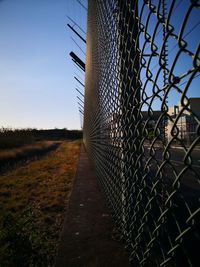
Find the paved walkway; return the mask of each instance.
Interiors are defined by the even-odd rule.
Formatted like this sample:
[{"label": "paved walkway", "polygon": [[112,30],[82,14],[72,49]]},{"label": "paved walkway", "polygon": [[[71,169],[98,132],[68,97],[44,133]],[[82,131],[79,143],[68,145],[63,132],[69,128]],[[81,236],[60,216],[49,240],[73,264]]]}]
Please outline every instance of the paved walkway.
[{"label": "paved walkway", "polygon": [[113,229],[113,225],[111,217],[106,207],[105,202],[96,177],[87,157],[87,155],[83,147],[82,147],[74,186],[71,197],[63,231],[61,238],[61,242],[56,263],[56,267],[122,267],[129,267],[128,256],[120,243],[112,238]]}]

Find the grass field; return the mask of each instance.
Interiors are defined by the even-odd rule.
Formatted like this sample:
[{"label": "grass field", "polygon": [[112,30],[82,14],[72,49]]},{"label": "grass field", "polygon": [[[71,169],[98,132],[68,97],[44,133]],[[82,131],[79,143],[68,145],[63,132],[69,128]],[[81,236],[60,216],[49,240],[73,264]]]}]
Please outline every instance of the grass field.
[{"label": "grass field", "polygon": [[63,224],[65,212],[72,188],[79,154],[81,141],[63,141],[58,148],[39,160],[33,161],[10,172],[0,176],[0,255],[0,267],[15,266],[35,266],[53,266],[53,264],[57,248],[59,237]]},{"label": "grass field", "polygon": [[28,154],[32,152],[32,151],[37,153],[38,152],[47,148],[51,146],[55,143],[57,142],[53,141],[40,141],[32,144],[22,146],[19,148],[8,149],[0,150],[0,160],[7,160],[11,158],[15,158],[19,156],[24,154]]},{"label": "grass field", "polygon": [[44,130],[32,129],[18,129],[0,128],[0,150],[18,148],[27,145],[34,144],[35,142],[42,141],[55,141],[74,140],[81,139],[82,137],[82,131],[78,130],[56,129],[48,129]]},{"label": "grass field", "polygon": [[61,142],[62,141],[39,141],[28,145],[24,145],[20,147],[9,149],[0,149],[0,173],[5,172],[11,170],[14,166],[15,168],[18,163],[22,164],[22,162],[26,162],[34,158],[34,159],[38,159],[40,157],[57,148]]}]

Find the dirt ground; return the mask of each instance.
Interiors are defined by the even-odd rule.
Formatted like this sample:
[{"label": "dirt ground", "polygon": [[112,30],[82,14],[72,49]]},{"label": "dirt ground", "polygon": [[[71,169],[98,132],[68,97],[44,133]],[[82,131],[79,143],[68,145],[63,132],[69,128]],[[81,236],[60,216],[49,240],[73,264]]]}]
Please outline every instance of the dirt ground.
[{"label": "dirt ground", "polygon": [[131,265],[128,260],[128,256],[122,244],[113,236],[114,226],[111,216],[106,206],[106,204],[97,179],[87,157],[87,155],[83,147],[82,147],[74,186],[68,208],[64,225],[64,228],[61,237],[60,245],[56,262],[56,267],[116,267],[120,266],[127,267]]}]

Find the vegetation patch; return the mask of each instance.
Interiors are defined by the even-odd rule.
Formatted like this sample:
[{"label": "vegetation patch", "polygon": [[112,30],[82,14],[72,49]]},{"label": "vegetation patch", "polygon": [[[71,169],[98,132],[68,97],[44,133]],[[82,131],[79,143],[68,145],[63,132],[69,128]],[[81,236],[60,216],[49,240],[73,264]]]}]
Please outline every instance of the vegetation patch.
[{"label": "vegetation patch", "polygon": [[41,159],[20,167],[6,174],[1,174],[0,179],[0,256],[1,267],[14,266],[53,266],[58,244],[59,237],[63,224],[66,209],[72,188],[74,178],[79,154],[81,141],[63,141],[57,150],[53,151],[45,157]]},{"label": "vegetation patch", "polygon": [[18,148],[27,145],[35,143],[35,142],[47,140],[50,141],[55,140],[53,141],[63,140],[61,141],[68,140],[72,140],[81,139],[82,137],[82,131],[78,130],[56,129],[48,129],[44,130],[32,129],[18,129],[0,128],[0,150]]},{"label": "vegetation patch", "polygon": [[17,148],[0,150],[0,172],[1,172],[9,170],[14,167],[19,163],[23,163],[28,161],[29,160],[34,158],[36,159],[41,156],[42,156],[58,147],[60,143],[59,141],[39,141],[32,144],[22,146]]}]

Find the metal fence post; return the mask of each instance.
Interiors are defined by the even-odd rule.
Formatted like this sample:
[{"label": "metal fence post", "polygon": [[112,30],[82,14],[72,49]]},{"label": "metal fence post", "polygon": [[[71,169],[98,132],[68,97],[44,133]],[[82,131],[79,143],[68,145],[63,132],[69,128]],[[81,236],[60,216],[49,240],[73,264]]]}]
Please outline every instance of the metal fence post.
[{"label": "metal fence post", "polygon": [[[121,106],[120,117],[122,133],[121,131],[122,153],[122,169],[121,174],[122,184],[123,218],[124,228],[123,232],[128,240],[134,240],[133,232],[131,231],[132,225],[132,218],[134,213],[135,199],[138,192],[137,184],[141,178],[141,160],[138,159],[141,155],[140,150],[140,141],[141,133],[140,128],[141,118],[139,109],[140,105],[140,89],[139,64],[138,23],[137,1],[123,1],[119,0],[117,3],[118,20],[119,38],[120,73],[120,98]],[[135,186],[133,190],[133,185]]]}]

